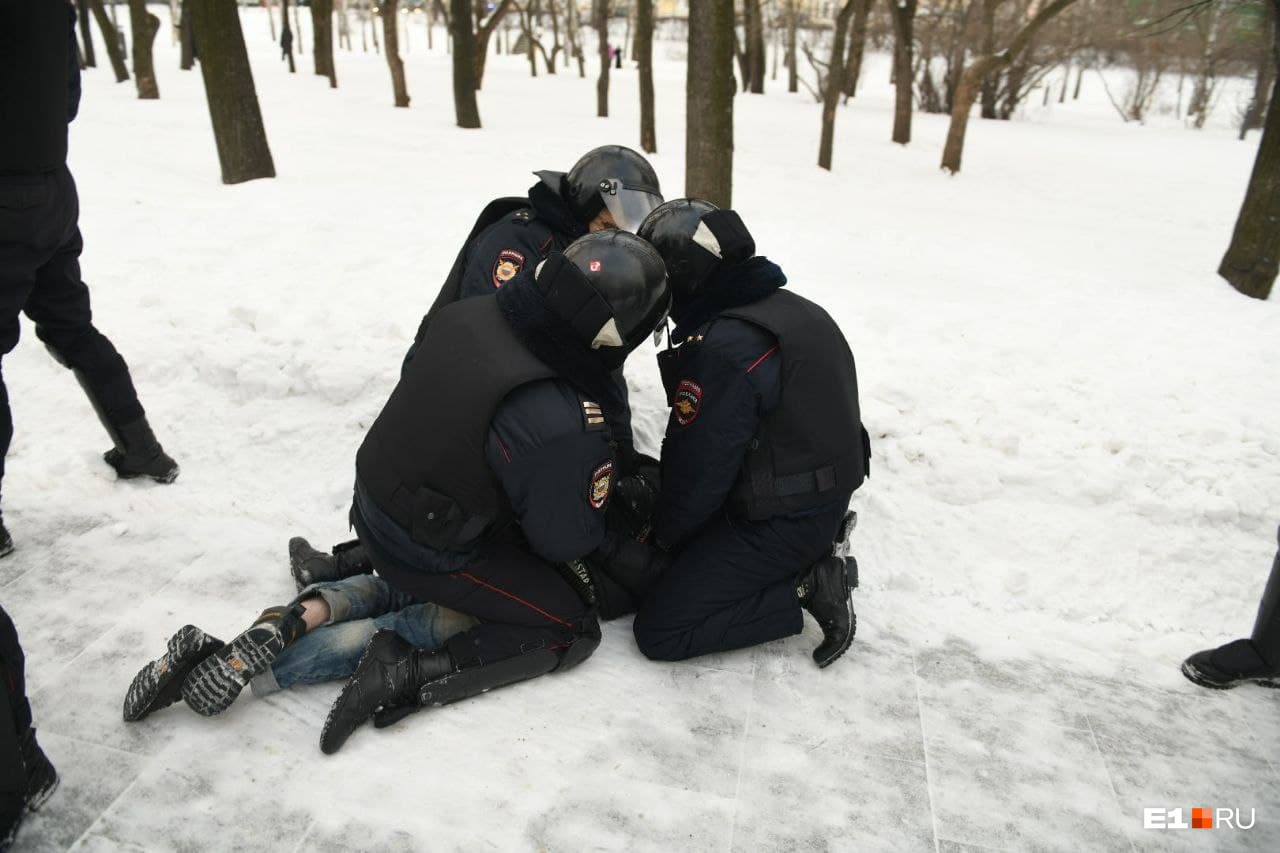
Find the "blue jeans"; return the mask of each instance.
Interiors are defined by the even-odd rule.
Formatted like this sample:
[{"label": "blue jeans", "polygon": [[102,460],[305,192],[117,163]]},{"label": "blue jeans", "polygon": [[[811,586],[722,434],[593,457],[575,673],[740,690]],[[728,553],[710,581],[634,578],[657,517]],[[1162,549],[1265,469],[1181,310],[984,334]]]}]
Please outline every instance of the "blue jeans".
[{"label": "blue jeans", "polygon": [[360,575],[338,581],[313,584],[300,593],[298,601],[317,594],[328,604],[331,616],[327,623],[309,632],[285,649],[266,672],[253,679],[251,686],[254,695],[265,695],[294,685],[344,679],[353,673],[370,639],[378,630],[392,630],[417,648],[432,650],[440,648],[448,638],[477,624],[474,618],[435,604],[417,602],[374,575]]}]

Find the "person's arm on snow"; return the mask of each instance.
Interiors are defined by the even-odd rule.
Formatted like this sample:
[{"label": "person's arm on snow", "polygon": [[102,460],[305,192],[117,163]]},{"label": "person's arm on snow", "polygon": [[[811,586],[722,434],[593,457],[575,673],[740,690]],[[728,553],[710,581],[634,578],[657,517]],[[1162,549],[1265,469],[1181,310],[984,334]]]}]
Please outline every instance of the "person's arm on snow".
[{"label": "person's arm on snow", "polygon": [[737,479],[750,444],[757,431],[762,414],[776,406],[780,393],[780,362],[775,339],[763,330],[740,321],[719,320],[708,329],[704,340],[684,343],[672,402],[673,406],[661,454],[661,490],[654,523],[655,542],[663,549],[676,548],[721,511]]}]

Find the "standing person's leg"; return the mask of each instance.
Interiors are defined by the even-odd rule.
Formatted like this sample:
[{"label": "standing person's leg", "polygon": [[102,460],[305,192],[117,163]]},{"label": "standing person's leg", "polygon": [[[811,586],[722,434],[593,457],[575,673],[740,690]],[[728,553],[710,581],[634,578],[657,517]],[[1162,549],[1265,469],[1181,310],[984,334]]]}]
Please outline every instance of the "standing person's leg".
[{"label": "standing person's leg", "polygon": [[[0,360],[16,346],[20,333],[19,316],[35,284],[37,271],[55,251],[61,234],[61,225],[54,213],[54,182],[52,176],[0,176]],[[7,391],[0,375],[0,480],[4,474],[4,461],[13,433],[13,426]],[[13,551],[12,541],[0,517],[0,557]]]},{"label": "standing person's leg", "polygon": [[[1251,637],[1236,640],[1219,647],[1198,652],[1184,661],[1181,668],[1184,675],[1196,684],[1213,689],[1228,689],[1244,683],[1253,683],[1272,688],[1280,688],[1280,550],[1275,557],[1259,608]],[[1280,530],[1276,536],[1280,546]]]},{"label": "standing person's leg", "polygon": [[31,711],[25,692],[25,659],[14,624],[5,610],[0,606],[0,690],[5,700],[0,708],[0,843],[14,830],[24,810],[35,811],[51,796],[59,783],[56,771],[36,740]]},{"label": "standing person's leg", "polygon": [[24,309],[36,325],[36,333],[59,363],[72,370],[84,390],[115,446],[103,456],[122,478],[147,477],[163,483],[173,482],[179,469],[156,440],[139,401],[127,364],[111,342],[93,325],[89,291],[81,278],[79,258],[84,244],[78,227],[78,200],[73,179],[65,167],[53,175],[60,203],[64,207],[65,229],[55,254],[37,270],[35,283]]}]

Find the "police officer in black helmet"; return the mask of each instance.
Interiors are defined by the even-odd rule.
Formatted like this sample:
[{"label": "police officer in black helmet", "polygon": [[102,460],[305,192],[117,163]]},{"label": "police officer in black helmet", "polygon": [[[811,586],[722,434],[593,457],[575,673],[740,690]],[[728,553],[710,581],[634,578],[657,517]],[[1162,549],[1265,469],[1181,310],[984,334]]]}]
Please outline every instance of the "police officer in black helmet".
[{"label": "police officer in black helmet", "polygon": [[[523,270],[532,268],[553,252],[564,251],[569,244],[585,234],[616,229],[634,233],[647,214],[662,202],[659,180],[650,163],[640,154],[623,146],[609,145],[596,148],[581,157],[568,172],[536,171],[539,181],[529,189],[528,196],[495,199],[485,207],[460,251],[432,307],[423,319],[405,363],[414,356],[431,321],[444,307],[462,299],[493,294]],[[316,580],[331,580],[370,570],[367,557],[355,541],[334,546],[331,554],[317,550],[299,536],[289,542],[291,570],[299,589]],[[650,461],[634,455],[625,382],[620,371],[616,377],[623,394],[621,402],[610,410],[611,432],[619,447],[619,465],[630,469]]]},{"label": "police officer in black helmet", "polygon": [[479,618],[481,624],[452,638],[441,651],[417,651],[392,631],[376,634],[327,719],[320,746],[334,752],[371,715],[380,727],[424,706],[444,704],[496,687],[574,666],[591,654],[601,638],[589,583],[571,566],[606,540],[606,517],[617,469],[607,421],[621,394],[611,375],[665,317],[670,298],[662,262],[651,246],[628,232],[612,231],[585,236],[511,279],[492,300],[465,300],[440,310],[357,454],[357,484],[351,519],[378,575],[403,592]]},{"label": "police officer in black helmet", "polygon": [[697,199],[669,201],[650,214],[638,233],[658,250],[667,267],[673,297],[674,344],[658,358],[672,412],[662,450],[660,492],[651,530],[658,550],[646,560],[616,560],[596,568],[630,591],[640,603],[633,628],[639,647],[651,659],[672,660],[748,646],[799,633],[806,609],[819,623],[825,638],[812,657],[821,668],[846,651],[856,630],[850,591],[856,584],[856,564],[842,555],[852,516],[845,516],[851,495],[868,473],[869,442],[861,424],[854,360],[842,333],[823,308],[783,288],[787,280],[778,266],[755,253],[754,241],[737,214]]}]

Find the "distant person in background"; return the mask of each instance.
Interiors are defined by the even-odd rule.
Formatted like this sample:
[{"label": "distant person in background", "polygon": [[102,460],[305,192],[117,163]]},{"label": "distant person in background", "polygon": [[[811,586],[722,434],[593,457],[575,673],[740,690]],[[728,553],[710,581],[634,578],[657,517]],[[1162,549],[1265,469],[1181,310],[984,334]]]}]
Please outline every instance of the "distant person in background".
[{"label": "distant person in background", "polygon": [[0,704],[0,850],[8,849],[25,815],[38,810],[56,789],[59,780],[55,769],[37,742],[29,703],[25,694],[25,660],[14,625],[6,611],[0,606],[0,693],[4,694]]},{"label": "distant person in background", "polygon": [[[642,155],[624,146],[606,145],[587,152],[566,173],[546,170],[533,173],[540,178],[528,191],[527,197],[505,197],[491,201],[478,217],[429,312],[424,317],[407,356],[406,366],[420,345],[429,324],[441,309],[464,298],[491,295],[525,269],[531,269],[553,252],[559,252],[584,234],[617,229],[634,233],[646,216],[663,201],[656,171]],[[312,547],[306,539],[296,536],[288,542],[291,570],[298,588],[320,581],[329,581],[372,571],[363,547],[355,540],[335,545],[328,554]],[[619,470],[623,475],[645,468],[656,483],[656,461],[635,454],[625,382],[620,370],[616,377],[623,394],[622,406],[607,410],[613,438],[618,445]]]},{"label": "distant person in background", "polygon": [[[19,314],[25,312],[36,325],[36,334],[57,361],[74,372],[115,446],[104,457],[121,478],[148,477],[165,484],[177,478],[178,466],[162,449],[149,426],[125,361],[112,344],[92,323],[89,292],[81,277],[78,259],[83,245],[78,225],[78,199],[74,182],[66,164],[68,125],[78,110],[80,87],[74,8],[62,0],[0,0],[0,356],[13,350],[20,336]],[[0,377],[0,478],[13,430],[7,392]],[[13,551],[13,541],[0,518],[0,556]]]},{"label": "distant person in background", "polygon": [[[1195,684],[1214,689],[1229,689],[1241,684],[1252,683],[1271,688],[1280,688],[1280,550],[1273,562],[1251,637],[1238,639],[1219,647],[1198,652],[1182,663],[1182,673]],[[1280,529],[1276,536],[1280,543]]]}]

